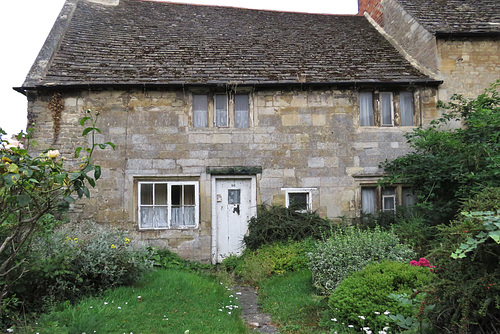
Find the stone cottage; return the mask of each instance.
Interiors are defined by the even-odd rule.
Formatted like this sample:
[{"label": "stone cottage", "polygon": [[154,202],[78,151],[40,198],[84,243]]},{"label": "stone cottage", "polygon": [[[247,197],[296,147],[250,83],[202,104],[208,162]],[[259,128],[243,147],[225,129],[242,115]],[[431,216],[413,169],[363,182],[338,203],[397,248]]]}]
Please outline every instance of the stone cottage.
[{"label": "stone cottage", "polygon": [[381,161],[399,156],[408,151],[404,133],[437,117],[437,88],[441,82],[412,64],[363,16],[322,15],[132,0],[67,0],[53,28],[20,91],[28,97],[28,122],[34,122],[40,149],[57,148],[69,157],[75,146],[81,144],[79,121],[86,109],[99,110],[103,140],[115,143],[117,149],[96,153],[95,160],[102,166],[103,174],[89,200],[83,201],[73,208],[75,220],[87,219],[128,229],[134,239],[175,251],[185,258],[215,262],[241,250],[248,219],[256,214],[256,206],[264,203],[288,206],[293,203],[301,210],[314,210],[327,217],[358,216],[361,211],[390,210],[412,203],[411,190],[404,185],[381,189],[375,185],[382,171],[377,167]]},{"label": "stone cottage", "polygon": [[431,77],[442,80],[443,84],[439,88],[439,99],[446,101],[455,93],[470,97],[474,97],[483,92],[485,88],[500,78],[500,5],[499,0],[358,0],[359,14],[364,14],[377,29],[416,67]]}]

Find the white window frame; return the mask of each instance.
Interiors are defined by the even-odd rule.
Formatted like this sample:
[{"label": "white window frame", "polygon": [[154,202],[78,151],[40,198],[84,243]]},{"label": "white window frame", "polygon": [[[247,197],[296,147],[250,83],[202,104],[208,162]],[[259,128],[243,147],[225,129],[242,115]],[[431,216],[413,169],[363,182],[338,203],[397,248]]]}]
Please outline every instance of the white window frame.
[{"label": "white window frame", "polygon": [[[137,192],[137,216],[139,230],[155,230],[178,229],[197,229],[199,225],[199,183],[196,181],[169,181],[147,180],[138,181]],[[176,185],[182,185],[180,186],[190,185],[194,185],[194,208],[195,212],[194,223],[193,225],[180,225],[172,226],[171,222],[172,220],[172,193],[171,188]],[[149,227],[143,227],[141,219],[141,207],[167,207],[168,217],[166,227],[159,227],[155,226]],[[153,204],[150,205],[141,203],[141,187],[146,184],[153,184],[153,189],[155,189],[156,184],[167,184],[167,205],[155,205],[155,191],[153,190]],[[181,205],[184,211],[185,205]],[[182,195],[180,199],[184,199]]]},{"label": "white window frame", "polygon": [[[381,190],[381,210],[384,212],[388,212],[393,211],[391,212],[396,213],[396,209],[398,205],[397,198],[397,193],[398,191],[396,187],[388,187],[386,188]],[[393,204],[393,208],[386,208],[385,205],[385,200],[387,199],[391,199]],[[393,190],[394,194],[384,194],[384,190]]]},{"label": "white window frame", "polygon": [[[419,108],[415,104],[416,97],[414,91],[399,91],[395,92],[385,91],[361,91],[358,93],[359,111],[359,124],[360,128],[375,127],[400,127],[415,126],[418,122],[418,118],[415,112],[420,113]],[[383,108],[383,100],[389,100],[389,110]],[[384,115],[390,116],[390,121],[384,122]],[[407,116],[403,120],[403,113]],[[412,122],[406,122],[410,120]]]},{"label": "white window frame", "polygon": [[286,199],[286,208],[290,208],[290,194],[299,193],[303,193],[307,194],[307,209],[305,210],[301,210],[298,212],[303,212],[312,211],[312,192],[317,188],[282,188],[282,191],[285,191]]}]

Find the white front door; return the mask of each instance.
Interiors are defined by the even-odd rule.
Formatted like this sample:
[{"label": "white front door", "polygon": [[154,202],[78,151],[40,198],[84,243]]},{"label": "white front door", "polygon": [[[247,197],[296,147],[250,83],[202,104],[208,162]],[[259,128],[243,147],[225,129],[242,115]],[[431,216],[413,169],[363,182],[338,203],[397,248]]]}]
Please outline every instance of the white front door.
[{"label": "white front door", "polygon": [[250,178],[216,178],[213,197],[215,212],[214,228],[213,230],[215,239],[213,243],[215,247],[214,258],[214,262],[220,262],[225,258],[231,255],[240,255],[244,247],[243,238],[248,232],[248,222],[250,218],[256,214],[256,205],[255,201],[254,180]]}]

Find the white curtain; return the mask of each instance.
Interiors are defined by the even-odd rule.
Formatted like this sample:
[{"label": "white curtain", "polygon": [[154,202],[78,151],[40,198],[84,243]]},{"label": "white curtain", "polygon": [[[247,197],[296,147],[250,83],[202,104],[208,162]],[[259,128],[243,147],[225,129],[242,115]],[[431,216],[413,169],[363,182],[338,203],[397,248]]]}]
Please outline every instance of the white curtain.
[{"label": "white curtain", "polygon": [[414,125],[413,118],[414,113],[413,102],[413,93],[411,92],[401,92],[400,95],[400,105],[401,121],[401,125],[404,126],[412,126]]},{"label": "white curtain", "polygon": [[238,128],[248,128],[249,126],[249,97],[248,95],[238,94],[239,95],[235,95],[235,127]]},{"label": "white curtain", "polygon": [[194,95],[193,98],[193,126],[196,127],[207,127],[207,122],[208,124],[207,118],[208,102],[207,95]]},{"label": "white curtain", "polygon": [[360,125],[363,126],[373,126],[374,124],[373,105],[373,100],[372,93],[370,92],[361,92],[360,95]]},{"label": "white curtain", "polygon": [[362,212],[366,214],[375,212],[376,204],[376,188],[362,188]]}]

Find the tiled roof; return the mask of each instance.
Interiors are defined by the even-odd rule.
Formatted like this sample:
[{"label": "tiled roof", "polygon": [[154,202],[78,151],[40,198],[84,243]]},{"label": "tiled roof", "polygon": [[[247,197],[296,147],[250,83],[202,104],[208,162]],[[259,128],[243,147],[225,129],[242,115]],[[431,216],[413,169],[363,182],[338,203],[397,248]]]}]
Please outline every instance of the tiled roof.
[{"label": "tiled roof", "polygon": [[64,32],[42,75],[34,80],[28,75],[24,88],[54,85],[165,84],[200,84],[215,83],[248,84],[363,82],[393,82],[424,81],[430,79],[411,66],[372,26],[365,17],[278,12],[225,7],[191,5],[135,0],[121,0],[119,6],[105,6],[80,0]]},{"label": "tiled roof", "polygon": [[470,34],[478,33],[483,34],[487,33],[492,34],[500,34],[500,0],[398,0],[409,13],[414,17],[428,30],[434,33],[457,34]]}]

